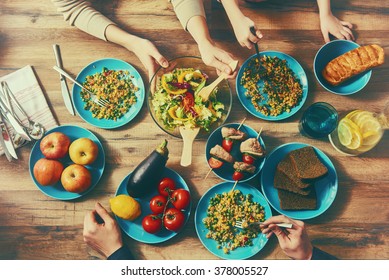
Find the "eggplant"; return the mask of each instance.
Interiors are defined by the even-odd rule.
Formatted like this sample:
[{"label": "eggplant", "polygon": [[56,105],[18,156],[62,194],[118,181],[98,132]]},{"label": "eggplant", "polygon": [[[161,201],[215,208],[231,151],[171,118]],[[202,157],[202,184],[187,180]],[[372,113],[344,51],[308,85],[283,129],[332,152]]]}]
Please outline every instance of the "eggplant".
[{"label": "eggplant", "polygon": [[167,140],[164,140],[154,151],[139,164],[131,174],[127,183],[127,191],[129,195],[135,198],[140,198],[145,196],[156,190],[159,182],[161,180],[168,158],[169,152],[167,146]]}]

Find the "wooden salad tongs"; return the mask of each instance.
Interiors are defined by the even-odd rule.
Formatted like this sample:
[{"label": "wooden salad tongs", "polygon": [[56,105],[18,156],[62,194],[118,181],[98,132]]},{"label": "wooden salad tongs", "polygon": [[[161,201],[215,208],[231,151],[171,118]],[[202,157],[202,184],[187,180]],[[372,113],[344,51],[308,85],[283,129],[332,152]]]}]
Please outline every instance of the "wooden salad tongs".
[{"label": "wooden salad tongs", "polygon": [[[214,89],[222,80],[226,79],[227,75],[225,72],[221,73],[219,77],[210,84],[202,88],[197,94],[197,95],[201,97],[203,101],[204,102],[208,101],[210,95]],[[229,65],[233,72],[236,69],[239,62],[238,60],[233,60]]]},{"label": "wooden salad tongs", "polygon": [[200,129],[199,127],[190,128],[184,127],[186,126],[182,126],[178,128],[183,139],[183,146],[181,160],[180,164],[185,167],[191,165],[192,159],[192,150],[193,142],[198,134]]}]

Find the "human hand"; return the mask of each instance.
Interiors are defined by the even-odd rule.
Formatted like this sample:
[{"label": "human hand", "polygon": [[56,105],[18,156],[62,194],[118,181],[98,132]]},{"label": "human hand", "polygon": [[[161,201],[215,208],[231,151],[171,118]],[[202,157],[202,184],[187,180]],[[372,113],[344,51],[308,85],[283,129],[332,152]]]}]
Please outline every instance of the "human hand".
[{"label": "human hand", "polygon": [[[296,220],[291,219],[282,215],[274,216],[265,221],[261,226],[262,232],[269,239],[274,233],[278,239],[281,248],[287,256],[293,259],[303,260],[307,260],[311,259],[312,255],[313,247],[309,239],[308,235],[306,231],[304,222]],[[276,225],[276,223],[292,223],[292,228],[281,228]]]},{"label": "human hand", "polygon": [[258,43],[263,36],[260,30],[259,30],[251,19],[245,16],[244,16],[240,18],[240,19],[232,21],[232,24],[235,35],[237,40],[242,47],[247,47],[248,49],[252,49],[253,45],[254,44]]},{"label": "human hand", "polygon": [[225,73],[228,79],[232,79],[236,77],[237,73],[237,69],[234,71],[230,68],[228,64],[234,60],[231,54],[219,48],[211,43],[205,43],[203,44],[199,44],[199,50],[202,59],[205,64],[212,67],[216,68],[217,74]]},{"label": "human hand", "polygon": [[135,37],[134,39],[130,40],[129,45],[125,47],[134,53],[139,59],[148,72],[149,80],[151,79],[159,67],[160,66],[165,68],[169,65],[168,61],[158,50],[153,43],[146,39]]},{"label": "human hand", "polygon": [[[89,212],[85,215],[84,222],[83,237],[85,242],[91,247],[103,255],[107,258],[108,257],[117,250],[123,246],[122,238],[120,229],[117,223],[100,203],[97,202],[95,205],[95,210]],[[103,220],[103,224],[98,222],[99,216]]]},{"label": "human hand", "polygon": [[337,38],[338,39],[355,40],[355,39],[351,30],[353,26],[350,22],[342,21],[337,18],[331,13],[319,17],[321,18],[320,19],[320,25],[322,34],[326,43],[330,41],[329,34],[331,34]]}]

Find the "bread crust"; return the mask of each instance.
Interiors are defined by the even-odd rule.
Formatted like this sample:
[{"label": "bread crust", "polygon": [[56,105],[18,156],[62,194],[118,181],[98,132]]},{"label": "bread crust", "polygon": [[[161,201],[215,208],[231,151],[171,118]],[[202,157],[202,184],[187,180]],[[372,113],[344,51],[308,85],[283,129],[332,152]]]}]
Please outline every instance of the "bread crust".
[{"label": "bread crust", "polygon": [[384,64],[384,52],[383,48],[377,45],[373,44],[371,45],[361,46],[343,54],[335,58],[328,63],[323,70],[322,73],[323,78],[331,85],[336,86],[342,83],[352,77],[363,72],[372,68]]}]

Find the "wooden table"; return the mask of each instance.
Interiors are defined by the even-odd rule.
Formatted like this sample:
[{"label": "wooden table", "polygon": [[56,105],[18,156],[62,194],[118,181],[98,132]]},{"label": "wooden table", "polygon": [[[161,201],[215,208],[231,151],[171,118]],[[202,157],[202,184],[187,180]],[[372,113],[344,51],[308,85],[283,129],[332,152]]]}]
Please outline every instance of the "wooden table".
[{"label": "wooden table", "polygon": [[[119,129],[110,130],[98,129],[86,123],[79,117],[69,115],[62,100],[58,75],[51,67],[56,64],[51,45],[60,43],[65,69],[74,75],[92,61],[106,57],[113,57],[127,61],[136,67],[147,81],[146,72],[137,58],[121,47],[96,39],[68,25],[49,1],[14,0],[0,2],[0,77],[29,64],[33,66],[52,111],[60,125],[71,124],[89,129],[100,138],[106,153],[106,168],[101,180],[93,191],[84,197],[73,201],[62,201],[53,199],[41,193],[30,178],[28,162],[32,144],[25,146],[18,150],[19,160],[9,163],[3,155],[0,160],[0,259],[95,259],[100,257],[96,252],[86,246],[82,237],[83,221],[86,211],[92,210],[97,200],[109,209],[108,199],[113,196],[122,179],[166,137],[168,141],[171,153],[167,166],[179,172],[189,185],[193,196],[193,213],[200,197],[212,186],[222,181],[212,174],[204,181],[204,176],[208,170],[204,155],[206,140],[197,140],[194,145],[192,166],[184,168],[180,164],[182,141],[169,136],[156,126],[145,105],[133,122]],[[263,126],[263,138],[269,152],[281,144],[295,141],[314,145],[328,155],[335,165],[339,178],[339,189],[334,203],[325,213],[316,218],[306,221],[310,237],[314,245],[342,259],[389,259],[389,165],[388,133],[375,149],[363,156],[349,157],[336,152],[327,140],[313,140],[300,135],[297,124],[301,116],[301,111],[284,121],[272,122],[260,120],[247,113],[240,103],[234,91],[233,110],[227,122],[239,122],[247,116],[246,124],[256,128]],[[349,96],[340,96],[328,92],[321,87],[315,78],[312,67],[315,54],[324,42],[319,29],[318,9],[314,1],[279,1],[260,4],[256,6],[242,3],[244,12],[258,24],[265,35],[259,50],[278,50],[289,54],[300,62],[307,74],[309,82],[309,94],[303,110],[316,101],[330,102],[339,112],[357,108],[379,111],[388,100],[389,88],[389,70],[387,62],[375,70],[368,85],[359,93]],[[199,55],[196,44],[180,25],[169,1],[95,1],[97,8],[126,29],[151,40],[169,59],[183,55]],[[361,45],[375,43],[384,47],[387,56],[389,43],[389,5],[388,1],[359,0],[355,1],[332,1],[335,15],[354,24],[357,41]],[[216,259],[203,247],[196,234],[192,214],[190,220],[181,233],[171,240],[157,245],[149,245],[125,238],[126,243],[138,259]],[[222,8],[218,4],[205,1],[211,33],[217,44],[234,54],[243,63],[254,51],[241,48],[236,41]],[[254,259],[286,259],[276,240],[272,238],[262,251],[257,254]],[[259,177],[250,183],[259,188]],[[231,87],[235,89],[235,81],[231,81]]]}]

